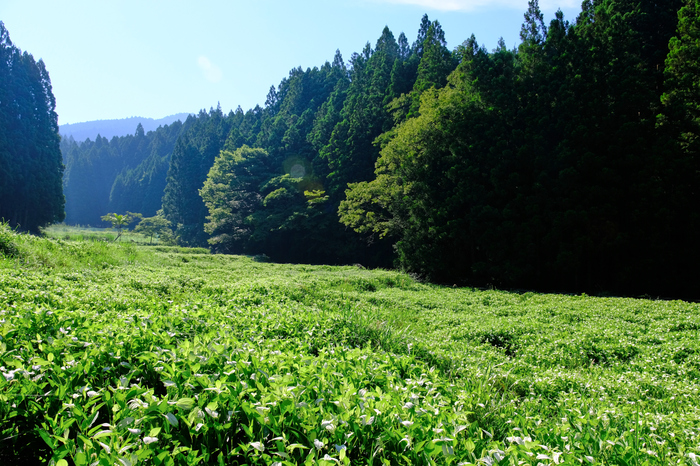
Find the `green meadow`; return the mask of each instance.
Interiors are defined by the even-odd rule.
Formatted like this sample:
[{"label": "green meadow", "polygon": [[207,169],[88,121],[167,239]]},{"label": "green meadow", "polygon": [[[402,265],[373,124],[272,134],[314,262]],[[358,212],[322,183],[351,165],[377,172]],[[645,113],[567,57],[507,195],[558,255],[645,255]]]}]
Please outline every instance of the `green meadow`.
[{"label": "green meadow", "polygon": [[[44,229],[43,232],[47,237],[55,239],[60,239],[68,241],[116,241],[117,233],[114,229],[79,226],[74,226],[63,224],[56,224]],[[118,241],[121,242],[127,242],[139,244],[150,244],[148,243],[159,244],[157,236],[152,239],[133,231],[125,230],[122,234]]]},{"label": "green meadow", "polygon": [[23,464],[84,465],[416,465],[488,465],[675,464],[698,465],[700,453],[700,306],[692,302],[525,293],[435,286],[395,271],[267,263],[243,256],[210,255],[207,250],[65,239],[66,234],[45,238],[17,234],[0,225],[0,463],[9,464],[21,457]]}]

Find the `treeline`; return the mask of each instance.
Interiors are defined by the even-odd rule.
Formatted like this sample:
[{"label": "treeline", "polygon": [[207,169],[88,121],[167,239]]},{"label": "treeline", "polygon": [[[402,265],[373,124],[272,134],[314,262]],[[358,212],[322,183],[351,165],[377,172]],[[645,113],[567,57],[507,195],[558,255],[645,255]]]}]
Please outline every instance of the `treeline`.
[{"label": "treeline", "polygon": [[[217,111],[200,117],[190,131],[179,140],[174,151],[163,201],[164,214],[176,227],[175,235],[185,244],[200,245],[208,241],[217,251],[237,253],[265,253],[274,260],[336,263],[358,262],[368,265],[391,265],[391,245],[388,241],[371,243],[338,222],[338,208],[349,183],[371,179],[380,148],[375,139],[393,128],[396,122],[394,113],[416,112],[419,94],[434,85],[442,86],[457,62],[445,45],[444,34],[438,21],[430,22],[426,15],[421,23],[418,38],[412,47],[403,32],[397,39],[386,27],[373,49],[368,43],[363,51],[352,55],[347,67],[340,53],[319,68],[294,70],[276,87],[270,89],[264,109],[258,107],[245,113],[240,108],[227,118]],[[405,100],[393,111],[390,105],[401,97]]]},{"label": "treeline", "polygon": [[[140,136],[83,142],[64,141],[66,209],[68,223],[99,225],[104,212],[139,212],[146,216],[154,215],[160,205],[147,210],[134,202],[121,202],[127,192],[136,202],[140,197],[132,182],[127,189],[120,189],[120,178],[138,180],[154,194],[161,189],[163,214],[171,223],[178,241],[183,245],[200,246],[211,244],[219,252],[266,254],[275,260],[337,263],[358,262],[368,265],[392,266],[392,250],[390,242],[371,242],[339,223],[337,210],[349,182],[370,180],[380,148],[374,140],[394,126],[396,111],[406,115],[417,111],[419,94],[434,85],[443,85],[458,61],[447,48],[441,26],[426,16],[421,23],[417,40],[412,46],[403,33],[397,39],[387,27],[373,49],[369,43],[360,54],[353,54],[347,67],[340,53],[319,68],[307,69],[296,68],[277,86],[270,89],[264,108],[259,106],[246,112],[241,109],[225,114],[218,108],[187,118],[177,134],[165,127],[176,140],[172,153],[158,158],[161,168],[169,164],[166,181],[163,170],[152,176],[144,166],[156,166],[152,163],[136,165],[145,153],[134,148],[148,147],[149,132],[140,145],[135,142]],[[265,154],[259,174],[254,167],[248,189],[254,190],[235,212],[241,219],[240,231],[233,234],[221,230],[221,226],[206,226],[209,211],[199,193],[219,154],[235,152],[245,146],[258,148]],[[400,96],[407,100],[394,111],[387,106]]]},{"label": "treeline", "polygon": [[98,135],[94,141],[88,139],[79,143],[71,137],[61,140],[61,149],[65,166],[63,185],[66,201],[66,223],[97,226],[109,226],[101,219],[107,212],[138,212],[148,217],[154,216],[160,208],[171,156],[176,142],[185,127],[181,121],[175,122],[146,133],[140,123],[137,127],[135,134],[107,139]]},{"label": "treeline", "polygon": [[141,123],[145,132],[155,131],[158,127],[168,125],[178,120],[183,121],[188,117],[189,113],[180,113],[157,119],[138,117],[130,117],[121,119],[101,120],[69,124],[60,124],[59,129],[62,139],[73,137],[77,141],[83,141],[89,138],[94,140],[98,134],[111,140],[115,136],[123,136],[133,133],[135,128]]},{"label": "treeline", "polygon": [[64,199],[61,186],[63,171],[59,145],[58,122],[49,74],[42,60],[35,61],[32,55],[14,46],[3,23],[0,20],[0,220],[24,230],[38,232],[40,227],[64,220]]},{"label": "treeline", "polygon": [[353,228],[394,238],[400,264],[442,282],[459,281],[508,287],[540,288],[698,297],[698,276],[691,271],[700,257],[697,237],[700,208],[698,196],[698,70],[699,34],[698,1],[672,1],[586,0],[576,21],[570,25],[560,12],[547,26],[535,0],[530,2],[517,50],[507,50],[502,44],[490,54],[473,37],[456,50],[461,62],[444,88],[423,93],[418,116],[399,125],[380,153],[373,180],[352,185],[340,207],[341,221]]},{"label": "treeline", "polygon": [[[190,118],[176,131],[169,127],[167,141],[174,141],[172,153],[160,152],[159,176],[147,177],[139,164],[113,164],[102,180],[102,200],[111,197],[96,213],[127,210],[151,215],[161,207],[181,245],[210,245],[220,252],[266,254],[274,260],[398,266],[437,282],[557,290],[686,296],[697,296],[698,279],[687,273],[700,258],[700,247],[694,235],[700,223],[698,145],[700,59],[698,1],[585,0],[580,15],[571,23],[560,13],[547,25],[535,0],[526,11],[519,46],[509,51],[502,40],[494,51],[487,51],[473,36],[453,51],[447,49],[441,24],[424,17],[414,42],[385,28],[374,47],[369,44],[345,63],[340,53],[318,69],[295,69],[269,92],[265,106],[223,114],[219,107]],[[137,185],[162,193],[162,205],[151,201],[150,210],[137,206]],[[104,150],[104,161],[113,153],[97,146],[122,144],[120,139],[77,145],[79,152]],[[117,176],[134,199],[117,206]],[[66,179],[68,205],[72,197],[67,187],[79,179],[68,160]]]}]

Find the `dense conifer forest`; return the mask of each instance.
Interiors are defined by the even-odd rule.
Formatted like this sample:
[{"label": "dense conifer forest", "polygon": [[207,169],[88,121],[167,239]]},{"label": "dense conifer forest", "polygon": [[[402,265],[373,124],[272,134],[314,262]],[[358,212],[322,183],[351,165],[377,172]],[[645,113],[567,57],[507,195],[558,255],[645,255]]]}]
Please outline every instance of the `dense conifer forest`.
[{"label": "dense conifer forest", "polygon": [[22,51],[14,45],[4,24],[0,20],[0,217],[13,226],[38,233],[38,228],[64,220],[64,200],[61,183],[63,170],[59,145],[58,122],[49,74],[42,60],[35,61],[31,54]]},{"label": "dense conifer forest", "polygon": [[[98,225],[105,212],[135,212],[166,217],[180,245],[208,246],[221,253],[265,254],[275,261],[318,263],[358,263],[368,266],[398,267],[439,283],[565,291],[697,297],[698,279],[690,271],[700,258],[696,234],[700,221],[698,147],[700,95],[698,0],[658,2],[631,0],[585,0],[578,18],[564,18],[560,11],[547,23],[536,0],[531,0],[525,13],[518,47],[509,50],[502,40],[490,52],[473,36],[449,51],[440,22],[423,17],[414,41],[385,27],[377,41],[345,59],[340,53],[318,68],[295,68],[276,86],[271,87],[264,106],[225,113],[218,107],[147,133],[140,127],[131,136],[62,142],[67,223]],[[61,220],[57,213],[46,221]]]}]

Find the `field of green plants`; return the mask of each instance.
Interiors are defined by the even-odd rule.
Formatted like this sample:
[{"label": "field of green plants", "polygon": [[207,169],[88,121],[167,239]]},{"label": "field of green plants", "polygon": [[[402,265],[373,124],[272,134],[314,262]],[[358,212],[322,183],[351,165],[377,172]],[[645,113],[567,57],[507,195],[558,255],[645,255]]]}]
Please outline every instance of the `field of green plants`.
[{"label": "field of green plants", "polygon": [[[117,232],[111,228],[101,228],[77,226],[60,224],[56,225],[52,225],[42,231],[48,238],[59,239],[69,241],[114,241],[117,236]],[[121,234],[120,242],[128,242],[140,244],[159,243],[158,237],[149,238],[141,234],[126,230]]]},{"label": "field of green plants", "polygon": [[700,305],[687,302],[521,293],[441,287],[419,282],[400,272],[344,267],[272,264],[241,256],[211,255],[205,250],[19,236],[0,225],[0,464],[109,465],[312,465],[486,465],[675,464],[698,465],[700,453]]}]

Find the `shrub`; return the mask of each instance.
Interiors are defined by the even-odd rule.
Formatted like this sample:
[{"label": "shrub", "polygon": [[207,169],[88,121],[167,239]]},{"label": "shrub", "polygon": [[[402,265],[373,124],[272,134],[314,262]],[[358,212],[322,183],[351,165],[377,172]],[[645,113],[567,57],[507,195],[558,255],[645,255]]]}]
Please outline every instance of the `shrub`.
[{"label": "shrub", "polygon": [[15,257],[19,255],[19,250],[15,241],[17,233],[13,231],[7,222],[0,221],[0,253],[6,256]]}]

